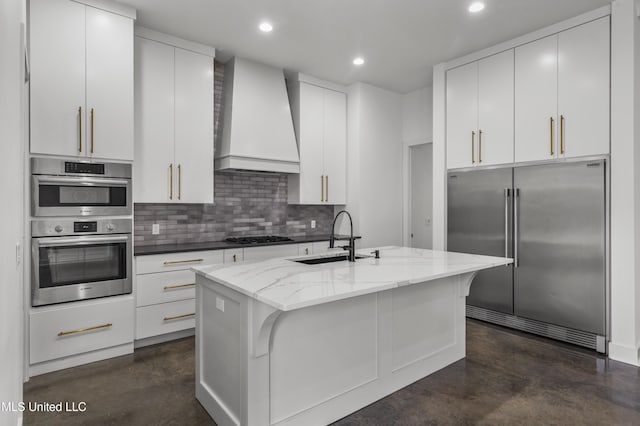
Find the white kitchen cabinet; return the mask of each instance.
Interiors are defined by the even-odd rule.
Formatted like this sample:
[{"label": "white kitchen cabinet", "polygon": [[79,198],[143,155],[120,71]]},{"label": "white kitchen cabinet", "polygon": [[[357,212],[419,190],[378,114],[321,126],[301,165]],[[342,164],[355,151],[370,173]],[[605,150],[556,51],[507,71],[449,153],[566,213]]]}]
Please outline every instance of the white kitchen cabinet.
[{"label": "white kitchen cabinet", "polygon": [[346,204],[346,93],[301,81],[290,81],[288,86],[300,158],[300,174],[289,174],[289,204]]},{"label": "white kitchen cabinet", "polygon": [[136,11],[130,10],[125,11],[121,5],[113,6],[119,13],[112,13],[104,8],[99,9],[69,0],[31,0],[30,8],[30,153],[126,160],[133,160],[133,20]]},{"label": "white kitchen cabinet", "polygon": [[553,35],[516,48],[515,53],[515,161],[520,162],[550,159],[557,157],[556,117],[557,113],[557,35]]},{"label": "white kitchen cabinet", "polygon": [[[45,362],[95,351],[133,343],[133,315],[134,309],[132,296],[106,298],[83,302],[77,302],[32,309],[30,313],[29,330],[29,358],[31,366]],[[39,368],[44,372],[59,368]]]},{"label": "white kitchen cabinet", "polygon": [[284,245],[264,246],[260,246],[248,247],[244,249],[244,261],[257,261],[283,257],[291,257],[298,256],[298,244],[282,244]]},{"label": "white kitchen cabinet", "polygon": [[513,81],[514,77],[513,50],[509,50],[447,71],[447,168],[451,169],[467,167],[504,164],[513,162],[513,100],[514,96]]},{"label": "white kitchen cabinet", "polygon": [[446,109],[447,123],[446,127],[447,133],[446,141],[447,151],[447,165],[449,169],[475,166],[477,159],[477,144],[478,98],[478,88],[477,62],[473,62],[447,71],[446,78]]},{"label": "white kitchen cabinet", "polygon": [[509,50],[478,61],[478,165],[495,165],[512,163],[514,159],[514,50]]},{"label": "white kitchen cabinet", "polygon": [[[151,338],[157,338],[141,345],[151,344],[174,339],[181,336],[172,333],[193,329],[195,325],[195,273],[190,269],[192,266],[222,264],[226,250],[210,250],[191,252],[171,253],[143,256],[136,256],[135,296],[136,300],[136,311],[135,338],[139,340]],[[140,345],[140,341],[135,344]]]},{"label": "white kitchen cabinet", "polygon": [[135,78],[136,84],[136,104],[135,177],[134,202],[187,203],[213,203],[213,154],[214,146],[213,123],[213,68],[214,50],[203,45],[198,52],[168,44],[167,37],[161,37],[161,42],[148,36],[154,32],[145,32],[145,36],[135,36],[136,56]]},{"label": "white kitchen cabinet", "polygon": [[313,254],[313,243],[303,243],[298,245],[298,255],[303,256]]},{"label": "white kitchen cabinet", "polygon": [[562,144],[559,151],[560,156],[571,157],[606,154],[610,151],[609,137],[610,131],[610,21],[608,16],[560,33],[558,40],[558,122],[561,133],[558,137]]},{"label": "white kitchen cabinet", "polygon": [[135,36],[135,92],[136,96],[135,109],[135,139],[134,196],[135,202],[164,202],[168,199],[170,191],[170,166],[173,162],[174,154],[174,70],[173,66],[174,48],[165,44]]},{"label": "white kitchen cabinet", "polygon": [[609,17],[605,17],[516,48],[515,99],[516,110],[515,119],[515,161],[520,162],[604,154],[609,153],[609,89],[610,85],[609,64],[610,39],[609,32]]},{"label": "white kitchen cabinet", "polygon": [[244,260],[244,252],[242,248],[237,248],[239,249],[228,249],[224,250],[224,260],[223,258],[224,263],[235,263],[240,262]]}]

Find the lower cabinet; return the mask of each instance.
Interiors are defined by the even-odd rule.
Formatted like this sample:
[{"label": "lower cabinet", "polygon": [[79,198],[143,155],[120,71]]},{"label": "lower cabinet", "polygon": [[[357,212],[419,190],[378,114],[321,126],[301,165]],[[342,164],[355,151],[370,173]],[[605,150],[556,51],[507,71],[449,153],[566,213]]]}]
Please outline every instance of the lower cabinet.
[{"label": "lower cabinet", "polygon": [[[107,358],[114,354],[102,356],[95,352],[133,343],[134,312],[133,297],[129,295],[112,297],[83,302],[55,305],[32,309],[30,313],[29,334],[30,347],[29,352],[29,359],[33,375]],[[120,354],[131,352],[133,347],[123,348]],[[36,366],[50,361],[49,366]],[[90,354],[88,358],[80,358],[85,354]]]},{"label": "lower cabinet", "polygon": [[140,307],[136,308],[136,339],[142,339],[183,330],[190,329],[195,327],[195,298]]},{"label": "lower cabinet", "polygon": [[141,256],[136,257],[135,292],[136,296],[135,331],[136,346],[142,346],[181,337],[190,330],[195,329],[195,273],[190,270],[191,266],[266,260],[272,258],[325,253],[328,249],[328,241],[310,243],[290,244],[192,252],[188,252]]},{"label": "lower cabinet", "polygon": [[135,337],[137,341],[160,336],[157,341],[149,341],[150,344],[177,337],[170,334],[195,328],[195,273],[189,269],[193,266],[223,263],[225,255],[223,249],[214,251],[206,251],[162,254],[136,257],[136,274],[135,278],[136,312]]}]

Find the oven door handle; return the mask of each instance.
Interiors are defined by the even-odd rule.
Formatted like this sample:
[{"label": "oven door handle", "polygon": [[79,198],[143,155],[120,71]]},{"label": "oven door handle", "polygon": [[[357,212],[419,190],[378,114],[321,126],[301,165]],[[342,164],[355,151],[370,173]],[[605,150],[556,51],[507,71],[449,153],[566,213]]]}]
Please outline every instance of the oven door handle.
[{"label": "oven door handle", "polygon": [[37,179],[39,183],[50,183],[69,184],[87,186],[99,185],[122,186],[128,186],[129,181],[124,179],[99,178],[81,177],[52,177],[38,176]]},{"label": "oven door handle", "polygon": [[87,245],[97,243],[126,242],[130,240],[130,238],[127,234],[123,236],[95,237],[91,236],[87,236],[67,238],[54,237],[50,238],[37,238],[37,244],[41,247],[64,246]]}]

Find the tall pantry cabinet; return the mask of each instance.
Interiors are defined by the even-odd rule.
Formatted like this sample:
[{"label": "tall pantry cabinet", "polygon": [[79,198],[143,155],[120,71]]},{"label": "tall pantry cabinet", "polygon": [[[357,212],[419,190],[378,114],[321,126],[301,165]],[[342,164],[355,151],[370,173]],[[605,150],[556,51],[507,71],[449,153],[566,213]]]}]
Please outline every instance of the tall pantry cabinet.
[{"label": "tall pantry cabinet", "polygon": [[69,0],[30,0],[30,7],[30,153],[121,160],[133,160],[133,34],[135,12],[125,7],[114,5],[111,12]]}]

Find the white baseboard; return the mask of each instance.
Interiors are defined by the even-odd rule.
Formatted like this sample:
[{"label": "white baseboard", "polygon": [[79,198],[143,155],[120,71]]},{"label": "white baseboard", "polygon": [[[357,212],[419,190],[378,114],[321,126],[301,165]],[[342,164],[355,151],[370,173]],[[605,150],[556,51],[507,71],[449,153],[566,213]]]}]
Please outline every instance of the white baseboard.
[{"label": "white baseboard", "polygon": [[128,343],[126,344],[81,354],[31,365],[29,368],[30,376],[34,376],[68,368],[90,363],[133,353],[134,348],[132,343]]},{"label": "white baseboard", "polygon": [[640,366],[640,351],[638,347],[629,346],[617,344],[610,341],[608,349],[609,354],[609,358],[613,360],[618,361],[636,366]]}]

